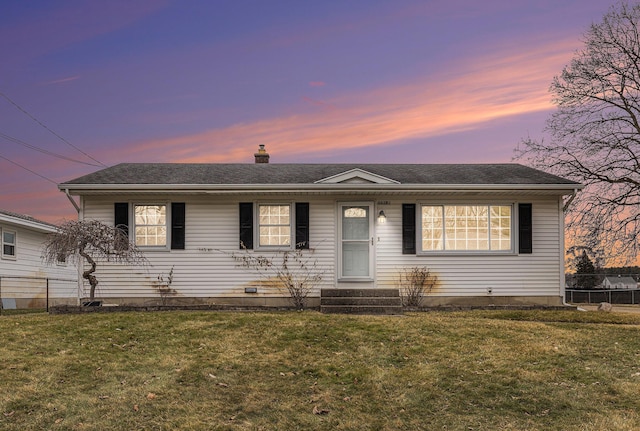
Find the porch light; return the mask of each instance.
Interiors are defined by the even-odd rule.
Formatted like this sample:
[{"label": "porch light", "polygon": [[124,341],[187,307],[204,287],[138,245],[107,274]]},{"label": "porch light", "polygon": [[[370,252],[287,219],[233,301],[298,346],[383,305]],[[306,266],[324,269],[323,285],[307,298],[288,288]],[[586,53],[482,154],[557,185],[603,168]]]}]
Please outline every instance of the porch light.
[{"label": "porch light", "polygon": [[383,224],[386,223],[386,216],[383,210],[381,210],[378,215],[378,222],[379,224]]}]

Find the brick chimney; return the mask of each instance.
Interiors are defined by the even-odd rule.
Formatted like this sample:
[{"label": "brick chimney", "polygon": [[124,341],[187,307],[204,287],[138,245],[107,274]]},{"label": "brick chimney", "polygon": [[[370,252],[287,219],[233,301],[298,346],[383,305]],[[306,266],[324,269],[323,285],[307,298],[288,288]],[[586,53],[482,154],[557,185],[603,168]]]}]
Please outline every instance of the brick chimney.
[{"label": "brick chimney", "polygon": [[258,152],[254,154],[256,164],[263,163],[269,163],[269,154],[266,152],[264,144],[260,144]]}]

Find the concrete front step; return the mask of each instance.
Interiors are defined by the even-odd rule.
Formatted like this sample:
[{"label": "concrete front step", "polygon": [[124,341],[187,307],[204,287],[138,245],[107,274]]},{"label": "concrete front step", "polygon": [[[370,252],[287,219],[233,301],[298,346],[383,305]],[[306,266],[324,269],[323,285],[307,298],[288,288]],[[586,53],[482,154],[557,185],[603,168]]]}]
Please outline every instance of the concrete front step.
[{"label": "concrete front step", "polygon": [[326,313],[359,314],[402,314],[402,302],[397,289],[321,289],[321,312]]},{"label": "concrete front step", "polygon": [[399,297],[399,289],[369,289],[321,289],[321,297]]},{"label": "concrete front step", "polygon": [[326,306],[321,304],[321,313],[350,314],[382,314],[386,315],[393,314],[402,314],[403,310],[401,306],[360,306],[338,305],[334,306],[332,305]]},{"label": "concrete front step", "polygon": [[369,305],[380,306],[402,306],[401,297],[321,297],[321,305],[344,305],[365,306]]}]

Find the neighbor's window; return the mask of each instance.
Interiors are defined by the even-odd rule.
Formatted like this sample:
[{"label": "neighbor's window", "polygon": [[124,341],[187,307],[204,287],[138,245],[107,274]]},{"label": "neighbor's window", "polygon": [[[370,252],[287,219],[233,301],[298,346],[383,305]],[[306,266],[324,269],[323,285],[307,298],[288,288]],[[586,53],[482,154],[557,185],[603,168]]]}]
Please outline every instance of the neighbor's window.
[{"label": "neighbor's window", "polygon": [[259,212],[258,216],[259,230],[259,246],[290,246],[291,242],[291,207],[287,204],[258,204]]},{"label": "neighbor's window", "polygon": [[422,209],[421,219],[422,223],[422,251],[508,251],[512,249],[512,207],[508,205],[424,205]]},{"label": "neighbor's window", "polygon": [[16,233],[11,231],[2,231],[2,257],[15,258],[16,254]]},{"label": "neighbor's window", "polygon": [[167,228],[166,205],[135,205],[134,209],[135,219],[135,242],[137,246],[166,246],[167,242]]}]

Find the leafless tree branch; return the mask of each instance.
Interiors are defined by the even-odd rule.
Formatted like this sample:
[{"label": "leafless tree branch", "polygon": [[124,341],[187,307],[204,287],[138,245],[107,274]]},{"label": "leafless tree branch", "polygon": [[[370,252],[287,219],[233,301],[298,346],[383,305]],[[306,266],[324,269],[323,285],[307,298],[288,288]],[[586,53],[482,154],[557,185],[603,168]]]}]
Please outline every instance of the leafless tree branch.
[{"label": "leafless tree branch", "polygon": [[81,220],[79,221],[69,221],[62,224],[56,232],[49,234],[43,248],[43,259],[48,263],[72,260],[80,265],[85,261],[89,264],[89,268],[83,271],[83,277],[90,283],[90,300],[94,301],[95,291],[98,281],[94,274],[97,264],[96,260],[102,260],[133,264],[146,264],[147,260],[141,251],[131,242],[126,234],[122,229],[107,225],[97,220]]},{"label": "leafless tree branch", "polygon": [[574,242],[594,250],[601,250],[606,257],[636,259],[639,250],[640,222],[640,35],[638,29],[640,18],[640,4],[630,5],[624,2],[611,8],[600,23],[593,24],[584,36],[584,47],[576,52],[572,60],[552,82],[550,89],[557,109],[547,121],[545,131],[551,139],[547,140],[523,139],[515,152],[515,158],[533,166],[585,184],[585,188],[575,201],[567,218],[567,227],[574,237]]}]

